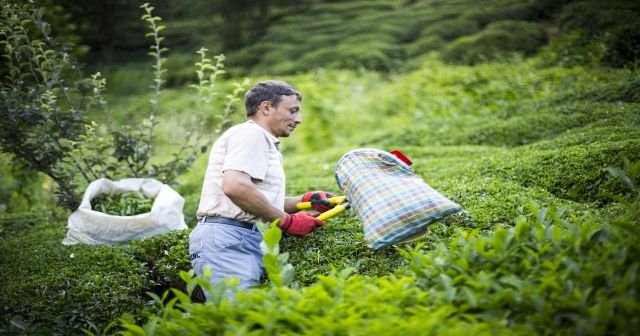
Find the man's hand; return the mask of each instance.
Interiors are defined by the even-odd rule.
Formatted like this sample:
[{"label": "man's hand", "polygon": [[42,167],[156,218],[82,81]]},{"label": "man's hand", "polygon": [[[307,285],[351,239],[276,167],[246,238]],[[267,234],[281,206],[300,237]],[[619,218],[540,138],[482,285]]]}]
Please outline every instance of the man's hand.
[{"label": "man's hand", "polygon": [[307,212],[300,212],[293,214],[287,214],[280,220],[279,227],[284,231],[291,234],[298,236],[303,236],[313,231],[318,227],[324,225],[324,222],[316,218],[311,214]]},{"label": "man's hand", "polygon": [[302,202],[311,202],[313,209],[322,213],[331,209],[336,205],[331,203],[328,200],[328,199],[336,196],[332,194],[324,191],[313,191],[305,193],[302,197]]}]

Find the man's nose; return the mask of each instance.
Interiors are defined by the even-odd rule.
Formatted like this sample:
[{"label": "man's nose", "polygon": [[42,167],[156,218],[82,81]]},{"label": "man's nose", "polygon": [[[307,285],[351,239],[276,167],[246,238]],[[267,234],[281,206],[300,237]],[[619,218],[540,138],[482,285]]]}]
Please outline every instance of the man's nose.
[{"label": "man's nose", "polygon": [[294,118],[294,122],[298,124],[301,124],[302,122],[302,117],[300,113],[296,113],[298,114],[295,114]]}]

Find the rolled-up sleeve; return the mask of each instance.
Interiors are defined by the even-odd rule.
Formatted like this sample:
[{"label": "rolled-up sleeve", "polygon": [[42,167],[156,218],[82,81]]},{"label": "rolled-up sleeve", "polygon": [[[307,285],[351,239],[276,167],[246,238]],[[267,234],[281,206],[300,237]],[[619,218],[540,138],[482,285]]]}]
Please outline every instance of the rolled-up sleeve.
[{"label": "rolled-up sleeve", "polygon": [[268,156],[269,150],[269,143],[261,130],[249,128],[241,132],[237,132],[229,137],[227,140],[226,156],[223,164],[222,171],[232,170],[244,172],[254,179],[262,181],[266,177],[269,158]]}]

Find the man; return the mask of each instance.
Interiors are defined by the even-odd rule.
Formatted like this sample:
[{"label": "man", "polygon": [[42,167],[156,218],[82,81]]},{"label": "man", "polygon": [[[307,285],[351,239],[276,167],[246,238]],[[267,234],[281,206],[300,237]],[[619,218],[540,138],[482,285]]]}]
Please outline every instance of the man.
[{"label": "man", "polygon": [[245,104],[248,121],[228,129],[215,143],[211,150],[197,213],[198,223],[190,235],[189,253],[192,265],[197,275],[202,275],[206,267],[211,269],[210,283],[214,284],[226,278],[235,278],[240,280],[238,288],[246,289],[259,283],[263,270],[262,254],[259,246],[263,235],[255,228],[258,221],[272,222],[278,219],[278,226],[285,232],[298,236],[305,236],[324,224],[308,212],[297,212],[296,203],[311,201],[315,210],[322,212],[333,207],[326,199],[334,195],[321,191],[309,192],[297,197],[285,197],[285,178],[278,138],[289,136],[301,122],[301,95],[285,82],[268,80],[258,83],[245,94]]}]

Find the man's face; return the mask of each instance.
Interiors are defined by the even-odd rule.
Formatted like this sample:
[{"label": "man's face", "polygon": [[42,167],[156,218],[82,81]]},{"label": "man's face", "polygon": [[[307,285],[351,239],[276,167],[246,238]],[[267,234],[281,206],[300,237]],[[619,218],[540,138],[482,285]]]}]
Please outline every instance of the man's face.
[{"label": "man's face", "polygon": [[296,95],[287,96],[283,95],[281,100],[277,106],[269,105],[268,109],[270,113],[268,119],[269,129],[272,134],[277,137],[288,137],[298,125],[302,122],[301,114],[301,104]]}]

